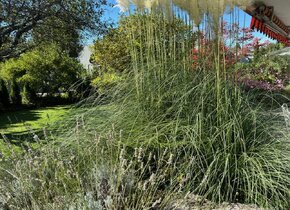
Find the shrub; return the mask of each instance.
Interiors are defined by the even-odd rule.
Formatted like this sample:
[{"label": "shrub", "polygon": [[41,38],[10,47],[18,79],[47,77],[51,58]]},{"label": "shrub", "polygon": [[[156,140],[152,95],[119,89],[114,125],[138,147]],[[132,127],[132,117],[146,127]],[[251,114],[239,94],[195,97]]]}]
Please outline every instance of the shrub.
[{"label": "shrub", "polygon": [[62,91],[68,90],[71,85],[78,81],[78,79],[83,68],[76,59],[71,58],[57,46],[53,44],[49,45],[41,46],[31,51],[29,51],[23,54],[17,59],[11,59],[1,64],[1,73],[6,81],[11,81],[16,80],[19,85],[23,86],[28,83],[34,91],[38,93],[43,93],[52,94],[57,93],[61,90]]},{"label": "shrub", "polygon": [[103,94],[107,91],[106,90],[110,89],[114,86],[119,82],[120,82],[121,78],[120,76],[115,73],[105,73],[100,76],[99,76],[92,80],[92,85],[97,88],[98,92],[102,94]]},{"label": "shrub", "polygon": [[284,90],[289,83],[289,58],[286,56],[278,56],[270,55],[271,50],[275,50],[272,45],[267,46],[269,47],[261,48],[255,52],[253,60],[248,63],[240,63],[236,64],[235,68],[238,73],[238,80],[248,89],[254,89],[254,88],[263,90],[274,91]]}]

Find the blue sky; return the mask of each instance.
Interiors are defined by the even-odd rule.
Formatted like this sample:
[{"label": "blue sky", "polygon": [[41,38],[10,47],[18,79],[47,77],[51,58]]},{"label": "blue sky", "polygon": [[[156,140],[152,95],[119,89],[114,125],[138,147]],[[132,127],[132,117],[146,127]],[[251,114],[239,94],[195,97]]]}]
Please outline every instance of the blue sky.
[{"label": "blue sky", "polygon": [[[113,7],[106,7],[106,11],[105,16],[104,18],[108,20],[109,19],[114,20],[112,21],[117,22],[119,17],[119,9],[117,7],[111,8]],[[108,0],[109,3],[115,5],[116,5],[116,1],[114,0]]]}]

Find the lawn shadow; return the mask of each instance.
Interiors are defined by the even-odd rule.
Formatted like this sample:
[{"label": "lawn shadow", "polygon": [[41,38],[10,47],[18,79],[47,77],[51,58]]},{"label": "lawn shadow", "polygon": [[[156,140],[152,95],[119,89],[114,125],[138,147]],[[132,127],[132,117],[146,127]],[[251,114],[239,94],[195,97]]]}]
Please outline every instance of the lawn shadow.
[{"label": "lawn shadow", "polygon": [[[44,128],[49,128],[49,133],[56,128],[52,127],[49,122],[46,124],[43,122],[38,122],[36,128],[34,122],[35,122],[45,118],[50,119],[49,112],[46,117],[43,112],[46,110],[52,111],[53,110],[57,111],[58,110],[69,110],[70,107],[57,106],[55,107],[48,107],[37,109],[27,110],[23,110],[11,112],[1,113],[0,116],[0,141],[4,141],[10,144],[24,148],[26,144],[36,143],[40,138],[42,142],[47,137],[44,137]],[[34,138],[36,133],[38,139]]]},{"label": "lawn shadow", "polygon": [[0,141],[5,141],[5,143],[7,143],[11,145],[19,147],[27,151],[29,148],[28,144],[29,145],[30,145],[34,143],[41,143],[39,142],[45,143],[47,139],[45,137],[43,129],[31,129],[31,130],[19,132],[15,132],[5,133],[4,135],[0,135]]},{"label": "lawn shadow", "polygon": [[10,127],[18,127],[14,124],[23,123],[29,121],[35,121],[39,119],[41,117],[39,111],[35,110],[26,110],[24,111],[20,111],[10,112],[4,113],[0,115],[0,129],[6,129]]}]

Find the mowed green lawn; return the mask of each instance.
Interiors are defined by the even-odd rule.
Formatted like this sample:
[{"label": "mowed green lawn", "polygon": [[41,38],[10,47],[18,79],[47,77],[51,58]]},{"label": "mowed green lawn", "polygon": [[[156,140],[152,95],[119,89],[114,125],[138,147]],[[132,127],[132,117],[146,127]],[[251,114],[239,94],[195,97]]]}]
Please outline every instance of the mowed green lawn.
[{"label": "mowed green lawn", "polygon": [[0,133],[5,134],[14,134],[26,132],[30,131],[31,129],[35,130],[50,126],[51,125],[64,117],[69,112],[70,106],[56,106],[58,107],[40,108],[42,109],[28,110],[20,111],[5,113],[0,115]]},{"label": "mowed green lawn", "polygon": [[16,146],[20,146],[24,143],[34,141],[33,137],[34,133],[39,133],[45,128],[49,127],[50,129],[57,122],[63,119],[67,115],[69,114],[70,110],[70,106],[55,106],[57,107],[39,108],[41,109],[26,110],[4,113],[0,113],[0,150],[7,150],[7,142],[4,142],[3,135],[11,144]]},{"label": "mowed green lawn", "polygon": [[[44,108],[29,110],[25,110],[6,113],[0,113],[0,152],[8,155],[11,154],[11,148],[21,152],[27,146],[35,148],[39,146],[39,142],[35,142],[34,135],[37,134],[40,140],[45,143],[44,132],[45,127],[49,137],[52,132],[53,136],[63,129],[73,127],[77,119],[81,119],[84,116],[86,124],[96,125],[100,125],[107,121],[114,111],[115,107],[111,105],[101,105],[88,108],[83,108],[72,106],[60,106]],[[3,134],[5,136],[6,142],[3,138]],[[92,116],[94,117],[87,117]]]}]

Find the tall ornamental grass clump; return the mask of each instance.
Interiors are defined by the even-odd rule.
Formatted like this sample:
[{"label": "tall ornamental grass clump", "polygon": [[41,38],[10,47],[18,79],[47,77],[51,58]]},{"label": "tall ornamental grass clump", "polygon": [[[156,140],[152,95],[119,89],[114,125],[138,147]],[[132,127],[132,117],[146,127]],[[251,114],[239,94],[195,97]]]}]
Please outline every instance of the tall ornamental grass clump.
[{"label": "tall ornamental grass clump", "polygon": [[[259,105],[250,103],[251,96],[240,90],[235,81],[234,76],[225,62],[227,54],[222,46],[226,45],[229,40],[223,40],[221,17],[227,6],[238,5],[233,1],[179,1],[149,1],[153,4],[144,4],[140,1],[135,1],[137,13],[151,17],[140,19],[139,25],[134,26],[140,30],[131,30],[131,48],[132,66],[127,80],[119,86],[118,97],[125,89],[126,95],[121,97],[121,107],[118,120],[116,124],[125,131],[124,143],[132,147],[145,145],[153,151],[158,148],[168,149],[174,151],[183,151],[178,154],[176,167],[183,169],[188,178],[184,188],[218,202],[228,201],[235,202],[252,203],[271,208],[288,209],[290,197],[290,155],[288,135],[284,128],[283,119],[273,113],[264,111]],[[172,32],[170,28],[164,27],[166,22],[177,23],[176,19],[181,20],[187,30],[180,32]],[[192,59],[194,47],[198,52],[198,62]],[[157,26],[153,23],[157,20],[161,21]],[[233,19],[237,19],[237,14],[233,14]],[[233,31],[231,37],[237,36]],[[123,6],[123,10],[130,9]]]}]

